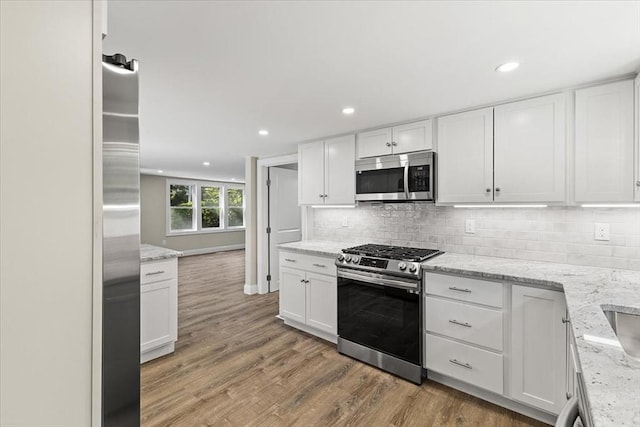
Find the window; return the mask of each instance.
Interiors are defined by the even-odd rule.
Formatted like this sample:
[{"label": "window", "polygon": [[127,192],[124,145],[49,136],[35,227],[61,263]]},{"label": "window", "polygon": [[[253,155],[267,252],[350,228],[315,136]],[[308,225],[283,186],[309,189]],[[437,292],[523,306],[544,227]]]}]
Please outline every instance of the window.
[{"label": "window", "polygon": [[167,234],[173,235],[178,234],[188,234],[214,232],[244,228],[244,211],[245,207],[244,188],[240,185],[201,181],[167,180]]},{"label": "window", "polygon": [[229,227],[244,227],[244,198],[243,189],[237,188],[231,188],[227,190],[227,203],[228,209],[227,213],[228,217],[228,223]]},{"label": "window", "polygon": [[194,222],[194,214],[193,198],[195,186],[193,185],[170,185],[169,195],[170,207],[170,231],[194,231],[196,228]]}]

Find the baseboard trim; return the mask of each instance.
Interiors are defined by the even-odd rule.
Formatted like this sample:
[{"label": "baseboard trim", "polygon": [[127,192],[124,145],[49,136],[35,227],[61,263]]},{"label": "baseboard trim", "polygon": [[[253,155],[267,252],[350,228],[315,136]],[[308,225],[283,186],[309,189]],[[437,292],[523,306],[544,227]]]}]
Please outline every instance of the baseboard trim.
[{"label": "baseboard trim", "polygon": [[246,248],[244,243],[242,244],[230,245],[205,248],[195,249],[182,251],[184,256],[189,256],[206,254],[218,252],[237,250]]},{"label": "baseboard trim", "polygon": [[258,293],[258,285],[256,284],[245,284],[244,287],[244,293],[248,295],[253,295]]},{"label": "baseboard trim", "polygon": [[557,416],[531,407],[502,396],[450,377],[435,372],[427,369],[427,377],[428,379],[445,385],[489,402],[548,424],[554,425],[556,420]]}]

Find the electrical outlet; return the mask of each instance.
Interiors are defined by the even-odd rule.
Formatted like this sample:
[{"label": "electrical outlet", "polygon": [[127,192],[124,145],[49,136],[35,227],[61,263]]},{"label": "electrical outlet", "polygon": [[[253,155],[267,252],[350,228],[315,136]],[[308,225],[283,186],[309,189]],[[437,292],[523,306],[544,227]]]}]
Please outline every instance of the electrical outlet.
[{"label": "electrical outlet", "polygon": [[467,219],[465,222],[465,232],[471,234],[475,234],[475,220],[471,219]]},{"label": "electrical outlet", "polygon": [[342,227],[347,227],[349,226],[348,217],[349,216],[344,216],[342,219]]},{"label": "electrical outlet", "polygon": [[594,238],[595,240],[608,241],[610,240],[610,224],[606,223],[596,223],[595,226],[595,233]]}]

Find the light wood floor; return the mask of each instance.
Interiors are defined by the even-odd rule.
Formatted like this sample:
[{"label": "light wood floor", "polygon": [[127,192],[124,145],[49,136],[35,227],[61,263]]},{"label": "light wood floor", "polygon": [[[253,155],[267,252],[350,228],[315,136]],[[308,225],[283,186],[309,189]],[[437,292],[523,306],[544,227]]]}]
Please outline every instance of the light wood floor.
[{"label": "light wood floor", "polygon": [[234,251],[214,254],[188,257],[179,260],[179,332],[175,353],[142,365],[142,426],[149,426],[357,426],[540,426],[544,424],[427,380],[419,387],[337,353],[334,345],[283,325],[275,316],[278,310],[278,294],[248,296],[243,294],[244,274],[244,251]]}]

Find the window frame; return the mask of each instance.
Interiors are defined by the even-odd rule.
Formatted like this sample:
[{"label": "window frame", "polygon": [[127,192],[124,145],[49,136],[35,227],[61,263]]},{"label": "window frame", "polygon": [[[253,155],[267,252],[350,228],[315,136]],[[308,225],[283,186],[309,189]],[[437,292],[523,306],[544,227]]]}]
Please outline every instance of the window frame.
[{"label": "window frame", "polygon": [[[177,179],[166,178],[165,195],[165,222],[166,226],[165,235],[167,237],[187,235],[216,233],[225,232],[244,231],[246,227],[246,194],[245,185],[241,184],[213,181]],[[193,213],[195,216],[195,229],[186,230],[182,231],[178,230],[171,230],[171,215],[170,192],[172,185],[176,185],[193,186]],[[220,227],[202,228],[202,204],[201,197],[202,187],[215,187],[220,188],[219,208],[220,210]],[[226,217],[227,213],[227,189],[240,189],[243,193],[243,226],[228,226]]]}]

